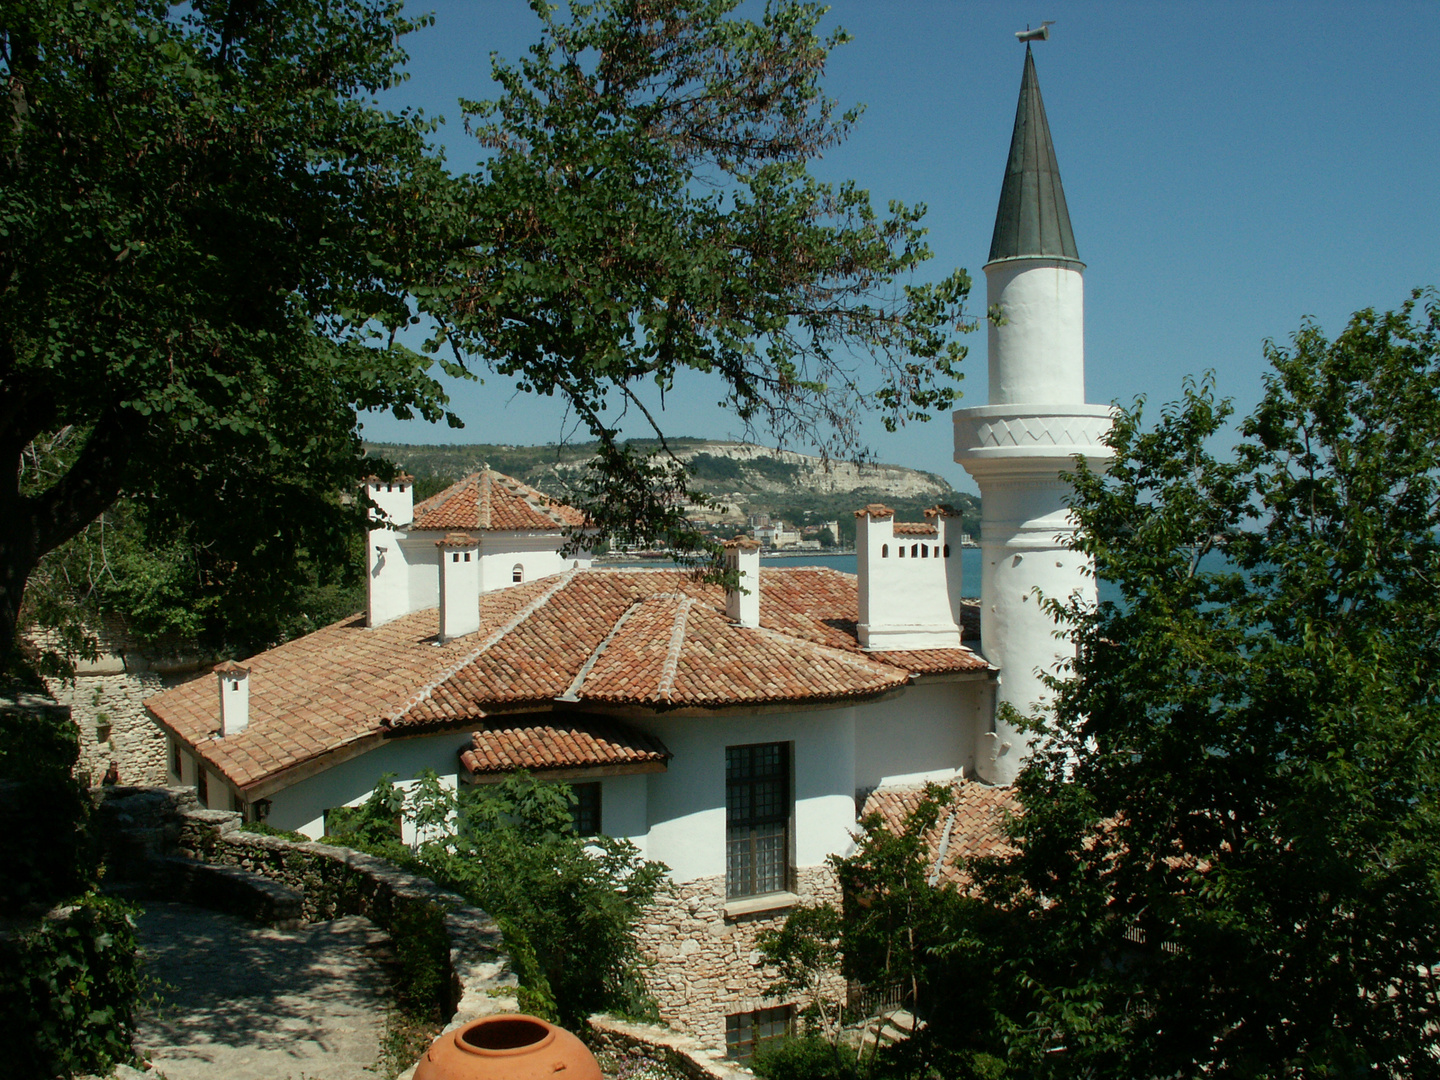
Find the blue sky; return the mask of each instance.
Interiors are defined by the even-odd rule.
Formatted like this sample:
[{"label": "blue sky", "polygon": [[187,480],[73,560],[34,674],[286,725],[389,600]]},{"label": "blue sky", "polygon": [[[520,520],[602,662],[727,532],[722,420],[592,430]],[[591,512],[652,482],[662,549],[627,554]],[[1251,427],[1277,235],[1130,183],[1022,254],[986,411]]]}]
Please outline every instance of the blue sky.
[{"label": "blue sky", "polygon": [[[1051,0],[1039,5],[835,0],[824,26],[844,26],[855,39],[833,52],[825,81],[831,97],[867,108],[852,138],[814,166],[823,180],[855,179],[881,208],[891,199],[928,204],[933,278],[964,266],[975,280],[971,309],[984,311],[983,271],[1019,88],[1023,51],[1013,31],[1053,18],[1052,38],[1034,47],[1038,72],[1086,279],[1087,392],[1091,402],[1128,401],[1142,393],[1155,405],[1176,396],[1183,376],[1214,368],[1221,388],[1244,410],[1260,396],[1264,338],[1284,341],[1310,315],[1333,335],[1358,307],[1397,307],[1415,286],[1440,284],[1440,3],[1130,3]],[[407,39],[412,79],[385,101],[448,117],[439,137],[454,168],[472,168],[479,155],[460,128],[456,97],[490,97],[489,54],[515,57],[536,38],[536,20],[523,0],[431,0],[412,9],[435,11],[436,25]],[[568,433],[556,403],[516,395],[510,382],[489,375],[483,383],[454,386],[454,406],[468,425],[460,433],[376,415],[364,418],[367,437],[394,441],[540,443]],[[966,491],[975,487],[954,463],[947,417],[891,434],[872,423],[865,434],[880,460],[936,471]],[[738,434],[737,422],[715,407],[716,389],[697,378],[667,396],[664,421],[670,434],[721,437]],[[984,331],[969,335],[963,406],[986,403]]]}]

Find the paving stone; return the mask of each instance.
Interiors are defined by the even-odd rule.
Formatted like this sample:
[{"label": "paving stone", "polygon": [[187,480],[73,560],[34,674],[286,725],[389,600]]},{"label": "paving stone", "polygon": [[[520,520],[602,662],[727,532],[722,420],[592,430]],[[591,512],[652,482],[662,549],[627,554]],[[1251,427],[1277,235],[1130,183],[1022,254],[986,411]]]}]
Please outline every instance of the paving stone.
[{"label": "paving stone", "polygon": [[138,1042],[156,1069],[170,1080],[343,1080],[372,1080],[389,999],[386,965],[390,957],[388,938],[366,919],[356,916],[311,924],[299,930],[278,930],[188,905],[151,902],[139,921],[139,935],[149,960],[151,974],[166,984],[159,1009],[141,1016]]}]

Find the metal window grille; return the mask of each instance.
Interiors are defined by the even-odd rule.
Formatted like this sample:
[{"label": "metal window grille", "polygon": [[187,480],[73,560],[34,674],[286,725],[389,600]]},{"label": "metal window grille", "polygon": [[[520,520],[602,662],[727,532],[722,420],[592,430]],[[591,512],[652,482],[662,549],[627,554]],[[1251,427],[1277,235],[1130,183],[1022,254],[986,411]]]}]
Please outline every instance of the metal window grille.
[{"label": "metal window grille", "polygon": [[769,1041],[786,1036],[791,1032],[793,1017],[793,1006],[788,1005],[727,1016],[726,1027],[727,1056],[739,1061],[748,1061],[758,1047]]},{"label": "metal window grille", "polygon": [[727,899],[733,899],[783,891],[789,888],[789,864],[790,772],[788,744],[779,743],[732,747],[726,749],[727,871]]},{"label": "metal window grille", "polygon": [[577,801],[571,807],[572,823],[576,833],[582,837],[599,835],[601,828],[601,784],[597,782],[573,784],[570,788]]}]

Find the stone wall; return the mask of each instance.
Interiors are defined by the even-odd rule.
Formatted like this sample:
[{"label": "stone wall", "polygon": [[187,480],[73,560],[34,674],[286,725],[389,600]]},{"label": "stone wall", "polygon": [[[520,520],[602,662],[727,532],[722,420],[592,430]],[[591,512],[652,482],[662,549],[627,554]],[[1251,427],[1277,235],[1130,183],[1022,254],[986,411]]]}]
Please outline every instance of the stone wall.
[{"label": "stone wall", "polygon": [[[177,860],[223,872],[189,877],[202,882],[213,901],[217,888],[243,892],[243,878],[258,878],[297,895],[303,921],[329,920],[344,915],[363,915],[388,932],[402,914],[418,906],[439,908],[449,944],[452,1026],[499,1012],[517,1012],[516,981],[498,927],[488,914],[466,903],[463,898],[379,858],[345,848],[241,831],[239,814],[198,808],[193,788],[144,789],[114,788],[100,791],[97,818],[118,884],[147,882],[162,889],[185,878],[175,872]],[[253,896],[236,896],[240,907],[253,903]],[[172,894],[164,899],[186,899]]]},{"label": "stone wall", "polygon": [[733,1062],[724,1060],[723,1052],[705,1046],[696,1038],[662,1026],[622,1020],[605,1014],[593,1014],[588,1021],[594,1046],[609,1053],[623,1063],[618,1075],[629,1075],[647,1062],[655,1062],[692,1080],[752,1080],[755,1074]]},{"label": "stone wall", "polygon": [[[209,663],[195,658],[150,658],[137,651],[118,620],[111,620],[96,634],[100,653],[96,661],[77,661],[74,680],[46,679],[47,688],[56,701],[70,709],[80,735],[80,756],[76,774],[90,784],[99,784],[112,763],[116,765],[122,785],[163,786],[169,782],[166,738],[158,727],[149,719],[142,705],[145,698],[208,673]],[[43,634],[36,634],[33,641],[39,648],[53,643]]]},{"label": "stone wall", "polygon": [[[726,917],[725,878],[720,876],[673,885],[648,910],[640,935],[643,952],[653,965],[646,979],[663,1018],[674,1028],[692,1035],[707,1048],[725,1051],[726,1016],[781,1004],[763,993],[776,974],[759,967],[755,941],[761,931],[780,928],[791,908]],[[802,905],[840,902],[839,886],[828,865],[797,870],[798,896]],[[836,978],[835,996],[844,997],[844,982]]]}]

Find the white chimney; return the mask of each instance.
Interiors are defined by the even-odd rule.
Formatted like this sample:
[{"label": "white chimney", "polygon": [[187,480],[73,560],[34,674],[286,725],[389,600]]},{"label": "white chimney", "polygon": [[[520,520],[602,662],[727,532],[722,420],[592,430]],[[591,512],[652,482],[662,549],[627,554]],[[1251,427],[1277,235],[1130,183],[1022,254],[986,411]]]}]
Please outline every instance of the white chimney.
[{"label": "white chimney", "polygon": [[952,545],[947,536],[947,521],[954,512],[941,506],[927,512],[925,523],[896,523],[892,508],[872,503],[856,513],[857,584],[859,617],[857,635],[862,646],[871,651],[959,648],[961,643],[960,619],[961,563],[958,539]]},{"label": "white chimney", "polygon": [[249,669],[227,660],[213,669],[218,679],[222,738],[242,733],[248,727],[249,711]]},{"label": "white chimney", "polygon": [[410,573],[405,553],[399,542],[404,535],[399,530],[409,525],[413,518],[413,478],[403,473],[390,482],[371,477],[363,482],[364,491],[374,505],[370,511],[372,527],[367,534],[366,556],[367,626],[378,626],[410,612]]},{"label": "white chimney", "polygon": [[442,644],[459,637],[478,631],[480,624],[478,601],[480,590],[480,562],[478,538],[462,533],[450,533],[436,543],[440,558],[439,640]]},{"label": "white chimney", "polygon": [[726,590],[726,615],[742,627],[758,627],[760,622],[760,543],[752,538],[741,535],[723,543],[726,569],[738,573],[739,587]]},{"label": "white chimney", "polygon": [[406,527],[413,521],[413,477],[401,472],[393,480],[385,481],[372,476],[363,481],[364,491],[374,505],[369,512],[372,522],[395,529]]}]

